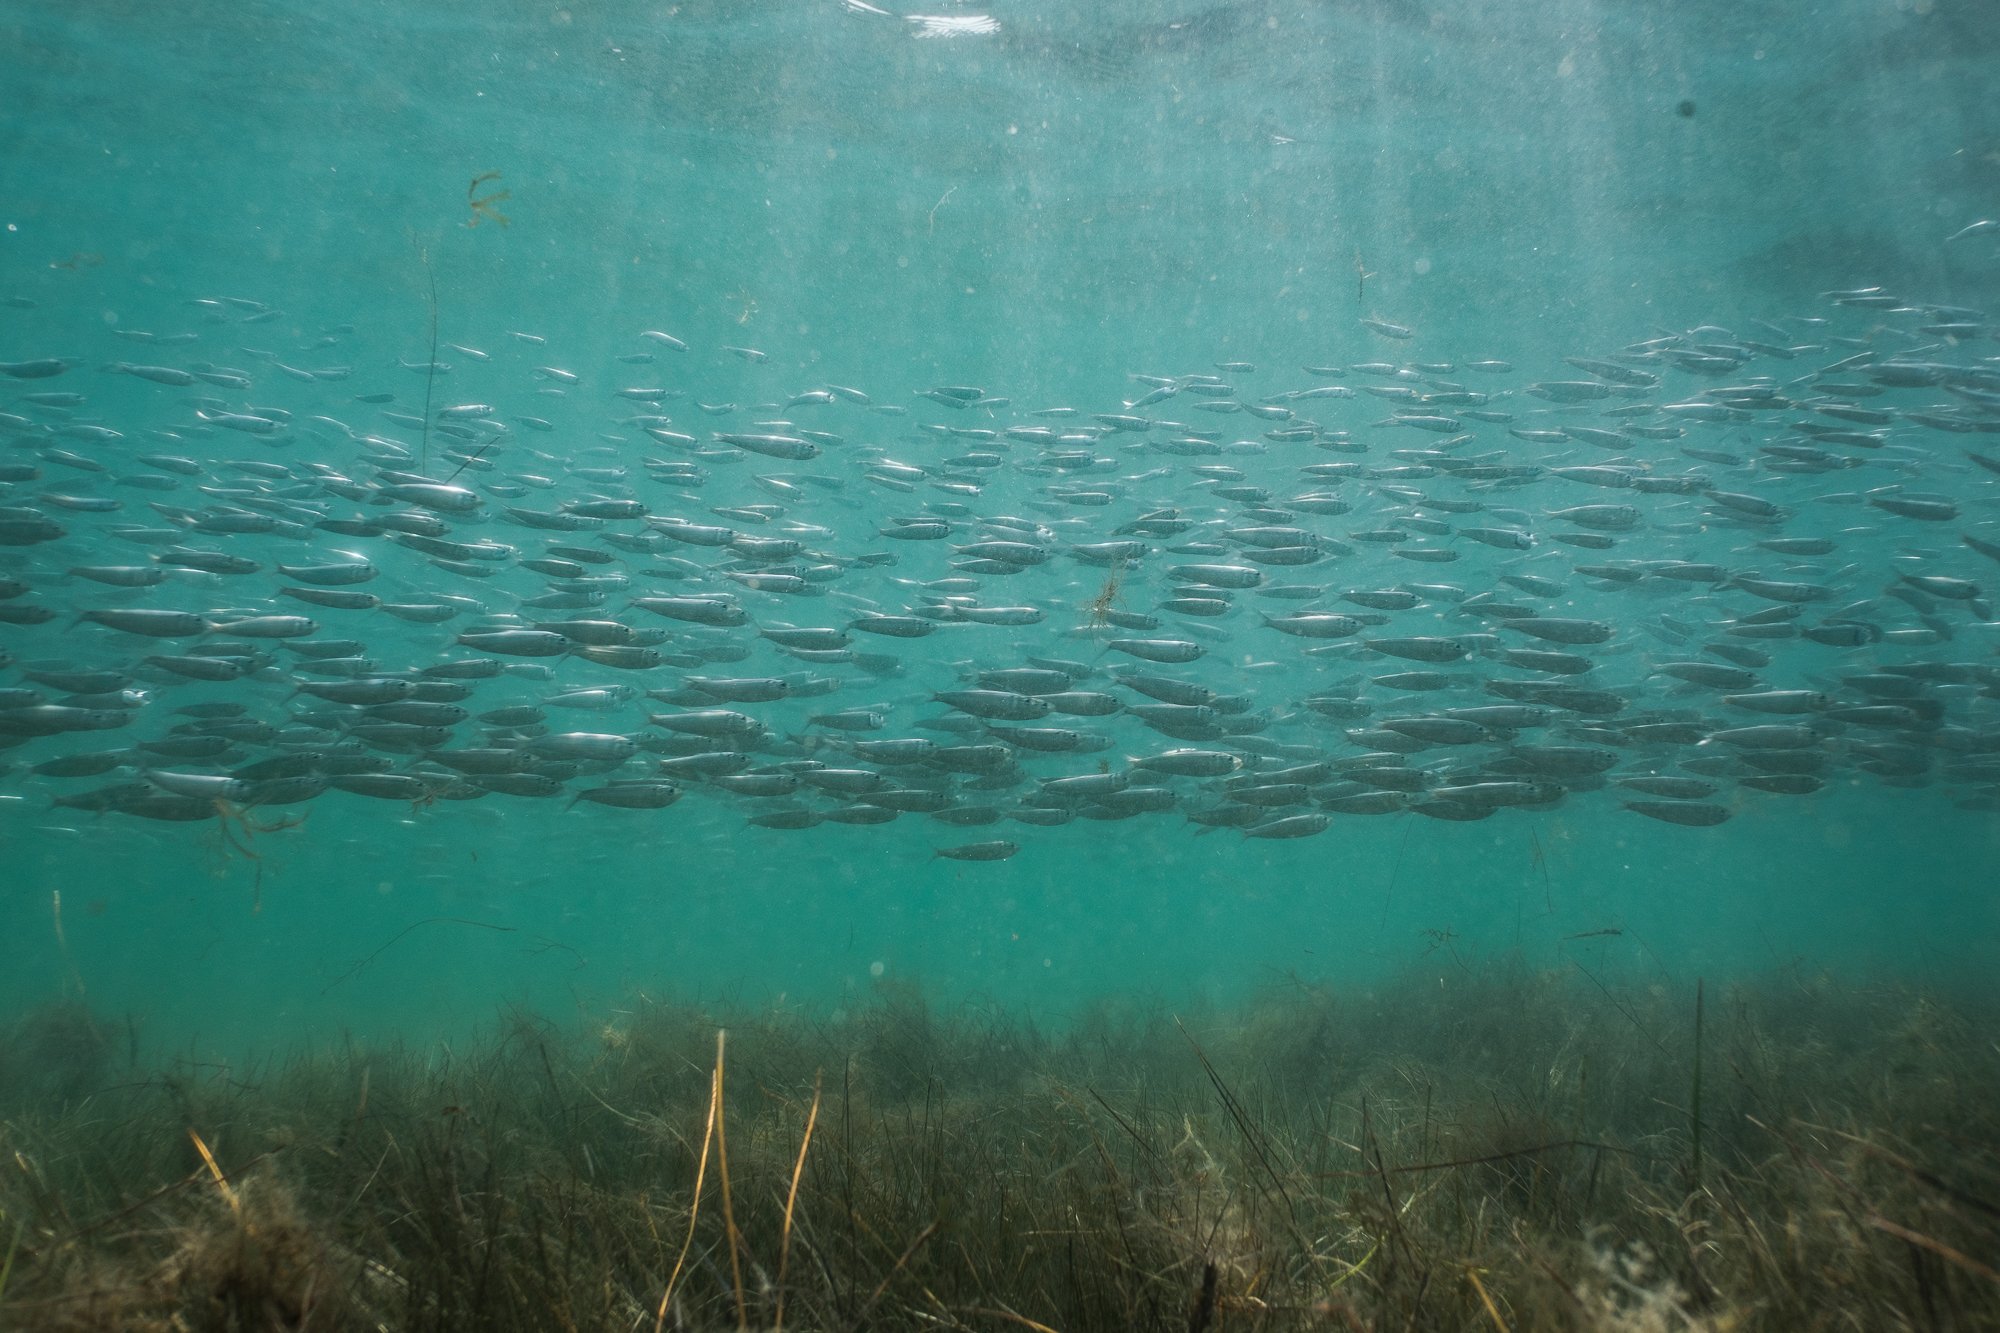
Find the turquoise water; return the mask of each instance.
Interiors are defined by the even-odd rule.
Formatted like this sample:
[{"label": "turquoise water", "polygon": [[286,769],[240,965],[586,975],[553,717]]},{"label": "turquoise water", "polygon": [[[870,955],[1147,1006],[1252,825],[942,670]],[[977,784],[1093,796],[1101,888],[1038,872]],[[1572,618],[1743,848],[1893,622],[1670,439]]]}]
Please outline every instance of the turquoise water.
[{"label": "turquoise water", "polygon": [[[1822,350],[1743,373],[1803,377],[1859,347],[1919,348],[1922,317],[1831,306],[1821,293],[1869,287],[1976,312],[2000,300],[2000,248],[1991,229],[1946,240],[2000,210],[1999,27],[1979,5],[1612,6],[1031,4],[942,10],[962,31],[818,1],[635,6],[0,6],[0,360],[70,359],[60,379],[0,382],[0,411],[43,388],[85,392],[87,403],[33,421],[105,423],[124,433],[105,474],[52,467],[0,497],[18,506],[51,489],[185,505],[233,459],[367,469],[321,417],[416,444],[357,394],[421,413],[435,289],[436,406],[479,401],[556,426],[504,438],[499,471],[624,464],[657,514],[765,500],[737,465],[690,499],[650,483],[620,384],[671,387],[673,427],[706,439],[818,385],[856,386],[907,415],[807,407],[798,420],[847,437],[815,466],[854,475],[859,448],[940,455],[922,423],[1001,428],[1049,406],[1115,414],[1143,383],[1239,361],[1245,402],[1312,384],[1302,366],[1507,360],[1494,407],[1546,411],[1522,387],[1669,330],[1781,328]],[[1839,778],[1813,796],[1732,798],[1724,827],[1656,824],[1595,793],[1462,825],[1403,812],[1280,842],[1164,816],[958,830],[912,816],[878,827],[757,828],[745,803],[699,787],[662,812],[498,796],[412,808],[335,793],[253,818],[307,817],[272,831],[51,808],[75,783],[32,773],[49,755],[102,747],[96,735],[37,738],[0,758],[0,1010],[79,992],[163,1049],[201,1052],[465,1029],[514,1001],[550,1014],[600,1013],[632,991],[838,1009],[887,978],[1053,1016],[1101,994],[1245,995],[1291,974],[1364,979],[1434,968],[1440,982],[1507,953],[1633,988],[1791,968],[1935,979],[1978,977],[1996,941],[1994,783],[1925,773],[1890,783],[1852,767],[1854,730],[1827,739]],[[1960,532],[1992,534],[1994,477],[1962,460],[1983,438],[1895,424],[1890,466],[1806,479],[1745,464],[1726,483],[1795,509],[1786,535],[1838,535],[1846,546],[1816,568],[1872,624],[1915,624],[1885,591],[1898,569],[1993,581]],[[901,677],[834,669],[836,693],[745,708],[788,737],[826,707],[884,707],[903,736],[964,662],[1011,666],[1032,653],[1099,662],[1086,611],[1107,571],[1058,557],[992,593],[1045,608],[1044,623],[865,645],[903,658]],[[104,605],[301,612],[271,581],[179,579],[136,598],[68,576],[71,565],[147,558],[84,513],[61,543],[0,551],[58,621],[0,627],[13,658],[116,667],[161,647],[70,620]],[[1340,679],[1410,665],[1313,660],[1239,610],[1189,676],[1278,710]],[[1767,683],[1789,688],[1908,662],[1992,663],[1993,616],[1981,600],[1932,608],[1948,640],[1783,652]],[[1691,706],[1637,667],[1668,652],[1646,629],[1700,590],[1635,596],[1587,584],[1555,611],[1616,624],[1604,671],[1654,705]],[[935,548],[844,570],[824,605],[745,592],[755,623],[835,624],[953,572]],[[200,361],[255,372],[229,405],[289,410],[291,445],[192,429],[194,395],[101,367]],[[794,509],[842,557],[882,549],[876,529],[934,498],[849,479]],[[1371,546],[1313,577],[1337,590],[1439,575],[1479,592],[1507,565],[1477,546],[1458,565],[1401,567]],[[501,612],[542,586],[517,570],[476,585],[373,541],[386,590],[471,594]],[[1757,566],[1741,529],[1656,526],[1622,539],[1617,557]],[[450,634],[380,616],[313,612],[396,669],[437,660]],[[298,706],[280,670],[227,685],[162,682],[138,734],[181,703],[250,699],[265,718]],[[153,429],[210,469],[172,495],[115,488]],[[1908,525],[1821,498],[1887,485],[1954,498],[1956,521]],[[1175,744],[1118,718],[1103,754],[1032,760],[1022,786]],[[1370,429],[1392,405],[1360,398],[1322,412],[1379,460],[1431,437]],[[968,506],[979,515],[1031,512],[1051,479],[1008,467]],[[1944,695],[1953,736],[1984,736],[1995,710],[1975,678]],[[1225,456],[1254,479],[1296,488],[1297,466],[1349,454]],[[978,386],[1012,406],[961,415],[913,395],[938,385]],[[492,499],[458,537],[540,545]],[[671,689],[685,673],[661,667],[639,682],[569,661],[562,682]],[[1132,488],[1222,514],[1186,470]],[[960,864],[935,849],[993,837],[1020,843],[1011,860]],[[480,688],[478,708],[535,701],[547,685],[513,676]],[[1162,554],[1122,594],[1135,613],[1167,594]],[[1608,497],[1543,487],[1505,500],[1533,513]],[[557,721],[636,735],[647,710],[634,706]],[[1993,364],[1990,330],[1934,354],[1960,368]],[[83,444],[17,428],[6,460]],[[248,537],[229,545],[272,565],[302,548]],[[762,644],[732,674],[800,670]],[[275,364],[354,367],[348,379],[300,382]],[[1271,733],[1341,751],[1337,729]],[[1537,570],[1595,557],[1542,545]],[[1493,422],[1472,448],[1523,449]],[[1756,453],[1747,426],[1711,444]],[[1129,472],[1196,461],[1146,455]],[[711,422],[694,401],[742,405]]]}]

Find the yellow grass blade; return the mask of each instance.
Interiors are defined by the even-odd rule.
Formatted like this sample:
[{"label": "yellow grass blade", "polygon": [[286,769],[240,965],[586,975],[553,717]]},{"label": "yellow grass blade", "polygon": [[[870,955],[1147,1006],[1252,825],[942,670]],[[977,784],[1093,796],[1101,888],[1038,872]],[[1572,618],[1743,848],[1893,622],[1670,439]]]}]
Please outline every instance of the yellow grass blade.
[{"label": "yellow grass blade", "polygon": [[1059,1333],[1049,1326],[1009,1310],[984,1307],[968,1307],[965,1312],[1004,1320],[1032,1330],[1036,1333]]},{"label": "yellow grass blade", "polygon": [[188,1132],[189,1136],[212,1175],[221,1193],[233,1212],[240,1216],[241,1206],[239,1197],[227,1180],[212,1152],[194,1129],[190,1128]]},{"label": "yellow grass blade", "polygon": [[1903,1226],[1879,1215],[1872,1215],[1867,1218],[1868,1224],[1909,1244],[1924,1248],[1969,1272],[2000,1283],[2000,1272],[1944,1243]]},{"label": "yellow grass blade", "polygon": [[787,1196],[781,1232],[781,1251],[777,1274],[777,1298],[772,1333],[782,1333],[785,1295],[785,1276],[788,1264],[789,1244],[795,1205],[807,1152],[813,1133],[821,1101],[820,1073],[816,1073],[814,1098],[809,1114]]},{"label": "yellow grass blade", "polygon": [[1465,1271],[1468,1280],[1478,1295],[1486,1312],[1500,1333],[1510,1333],[1509,1329],[1484,1285],[1480,1280],[1477,1271],[1469,1267]]},{"label": "yellow grass blade", "polygon": [[703,1189],[710,1148],[716,1128],[721,1094],[720,1033],[718,1043],[718,1065],[712,1076],[708,1114],[697,1172],[686,1237],[662,1296],[657,1313],[654,1333],[661,1333],[667,1311],[693,1241]]},{"label": "yellow grass blade", "polygon": [[722,1098],[726,1030],[718,1030],[714,1091],[714,1119],[726,1234],[729,1243],[732,1283],[737,1311],[739,1329],[747,1329],[748,1322],[740,1259],[740,1236],[734,1221],[731,1188],[729,1175]]}]

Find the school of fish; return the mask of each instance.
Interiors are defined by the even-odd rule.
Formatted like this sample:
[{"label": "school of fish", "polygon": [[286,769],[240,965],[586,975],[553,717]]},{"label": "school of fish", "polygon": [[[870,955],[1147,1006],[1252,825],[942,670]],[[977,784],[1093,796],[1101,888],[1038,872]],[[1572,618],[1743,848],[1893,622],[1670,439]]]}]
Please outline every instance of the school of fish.
[{"label": "school of fish", "polygon": [[[758,348],[693,349],[668,331],[639,329],[614,363],[579,367],[528,331],[401,360],[368,351],[352,327],[285,335],[283,311],[245,297],[194,300],[185,330],[90,329],[97,356],[0,344],[0,788],[54,804],[59,816],[201,822],[310,801],[372,802],[398,814],[468,798],[597,806],[668,822],[682,799],[725,802],[765,829],[930,820],[951,859],[1006,860],[1028,827],[1153,815],[1264,839],[1318,835],[1346,818],[1414,814],[1458,822],[1565,805],[1701,829],[1760,802],[1808,799],[1834,785],[1932,786],[1968,809],[2000,809],[2000,675],[1987,582],[2000,558],[2000,361],[1987,315],[1869,288],[1828,293],[1825,313],[1663,333],[1531,373],[1496,359],[1409,359],[1133,373],[1125,401],[1075,406],[1016,402],[995,385],[772,384],[752,402],[710,401],[700,386],[705,355],[776,380]],[[1410,328],[1370,318],[1352,341],[1402,352],[1423,344]]]}]

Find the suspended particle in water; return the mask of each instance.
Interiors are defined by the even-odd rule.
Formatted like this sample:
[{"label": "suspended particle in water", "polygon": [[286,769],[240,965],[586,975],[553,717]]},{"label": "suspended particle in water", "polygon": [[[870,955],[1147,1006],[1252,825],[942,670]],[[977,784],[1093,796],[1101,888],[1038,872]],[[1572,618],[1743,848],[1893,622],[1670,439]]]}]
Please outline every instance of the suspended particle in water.
[{"label": "suspended particle in water", "polygon": [[465,224],[469,227],[476,227],[481,219],[490,219],[505,228],[512,220],[500,211],[497,205],[511,197],[511,191],[504,189],[495,190],[483,196],[475,197],[481,185],[501,180],[501,173],[497,171],[487,171],[475,176],[467,188],[467,202],[472,215]]}]

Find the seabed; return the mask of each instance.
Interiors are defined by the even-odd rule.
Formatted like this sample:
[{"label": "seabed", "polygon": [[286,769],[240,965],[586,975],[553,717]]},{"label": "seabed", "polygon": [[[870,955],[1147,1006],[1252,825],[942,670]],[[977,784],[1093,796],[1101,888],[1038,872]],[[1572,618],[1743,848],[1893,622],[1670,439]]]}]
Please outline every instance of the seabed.
[{"label": "seabed", "polygon": [[472,1044],[318,1050],[242,1067],[141,1059],[138,1034],[77,1002],[41,1009],[6,1031],[0,1059],[0,1328],[30,1330],[1045,1330],[1956,1330],[2000,1327],[2000,1058],[1994,999],[1785,971],[1734,986],[1612,985],[1506,962],[1439,969],[1366,990],[1288,980],[1233,1008],[1106,1001],[1052,1025],[887,985],[852,1010],[723,1012],[637,995],[616,1011],[564,1025],[516,1011]]}]

